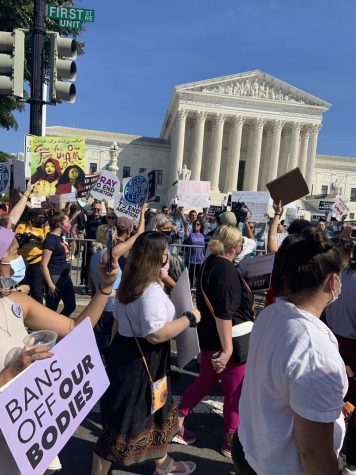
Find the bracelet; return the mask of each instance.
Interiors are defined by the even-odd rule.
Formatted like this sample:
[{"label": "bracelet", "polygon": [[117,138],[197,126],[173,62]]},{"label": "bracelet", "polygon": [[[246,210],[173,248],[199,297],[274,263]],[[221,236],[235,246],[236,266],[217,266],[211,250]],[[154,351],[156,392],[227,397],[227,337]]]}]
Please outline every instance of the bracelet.
[{"label": "bracelet", "polygon": [[101,284],[99,284],[99,288],[98,286],[100,292],[104,295],[106,296],[110,296],[112,292],[112,290],[109,292],[104,292],[101,287]]},{"label": "bracelet", "polygon": [[187,311],[183,313],[183,316],[187,317],[189,321],[190,322],[189,327],[195,328],[197,325],[197,321],[196,317],[193,312]]},{"label": "bracelet", "polygon": [[281,213],[275,213],[274,216],[281,216]]}]

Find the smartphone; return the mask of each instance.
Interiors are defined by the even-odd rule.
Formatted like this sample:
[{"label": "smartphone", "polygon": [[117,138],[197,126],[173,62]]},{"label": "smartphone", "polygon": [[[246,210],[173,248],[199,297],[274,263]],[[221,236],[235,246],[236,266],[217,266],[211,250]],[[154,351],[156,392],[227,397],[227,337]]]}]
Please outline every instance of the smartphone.
[{"label": "smartphone", "polygon": [[113,242],[112,233],[112,229],[110,228],[109,227],[108,234],[107,249],[108,259],[106,267],[107,272],[111,274],[112,268],[113,248]]}]

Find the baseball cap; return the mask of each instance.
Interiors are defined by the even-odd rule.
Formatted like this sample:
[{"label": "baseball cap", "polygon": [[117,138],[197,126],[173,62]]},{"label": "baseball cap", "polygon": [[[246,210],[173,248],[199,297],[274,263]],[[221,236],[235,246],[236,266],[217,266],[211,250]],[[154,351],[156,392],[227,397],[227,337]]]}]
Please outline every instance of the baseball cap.
[{"label": "baseball cap", "polygon": [[129,229],[134,225],[134,221],[129,219],[129,218],[124,217],[120,217],[118,218],[117,219],[117,226],[120,230],[124,231]]},{"label": "baseball cap", "polygon": [[219,215],[219,224],[222,225],[229,225],[236,226],[237,222],[237,221],[236,217],[234,213],[230,211],[226,211]]}]

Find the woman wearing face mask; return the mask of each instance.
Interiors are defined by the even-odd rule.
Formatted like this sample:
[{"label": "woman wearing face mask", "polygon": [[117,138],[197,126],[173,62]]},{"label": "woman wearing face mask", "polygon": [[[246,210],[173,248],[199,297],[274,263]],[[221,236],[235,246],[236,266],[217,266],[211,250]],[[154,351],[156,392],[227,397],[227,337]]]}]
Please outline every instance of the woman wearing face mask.
[{"label": "woman wearing face mask", "polygon": [[340,272],[344,264],[340,251],[330,242],[322,231],[308,227],[299,235],[290,235],[282,243],[276,255],[275,265],[280,272],[283,268],[284,284],[282,289],[278,280],[276,287],[283,296],[260,313],[252,331],[246,373],[239,406],[241,421],[238,432],[233,441],[233,456],[239,474],[292,474],[339,475],[337,455],[341,447],[345,431],[344,417],[342,413],[343,399],[347,390],[347,380],[345,366],[339,353],[336,339],[320,318],[325,307],[336,300],[341,291]]},{"label": "woman wearing face mask", "polygon": [[49,220],[50,233],[47,236],[43,244],[43,253],[41,263],[41,267],[46,285],[46,303],[47,307],[53,310],[57,310],[60,300],[63,301],[64,307],[61,313],[64,315],[69,316],[76,308],[74,288],[70,275],[70,264],[66,262],[69,252],[62,235],[70,233],[71,228],[68,216],[61,212],[56,212]]}]

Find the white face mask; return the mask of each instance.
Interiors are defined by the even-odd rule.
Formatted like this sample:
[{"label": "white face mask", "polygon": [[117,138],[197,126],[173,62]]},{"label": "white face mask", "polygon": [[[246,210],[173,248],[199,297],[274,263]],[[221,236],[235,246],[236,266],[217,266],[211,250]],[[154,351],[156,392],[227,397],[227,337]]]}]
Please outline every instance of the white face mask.
[{"label": "white face mask", "polygon": [[332,298],[328,305],[329,305],[335,302],[338,298],[341,292],[342,286],[342,284],[338,276],[336,274],[336,277],[340,285],[338,290],[335,291],[331,289],[332,297]]},{"label": "white face mask", "polygon": [[26,271],[26,265],[24,260],[22,256],[17,257],[17,258],[10,261],[9,264],[13,272],[11,276],[4,276],[0,277],[0,281],[3,289],[9,289],[14,286],[17,285],[24,279]]}]

